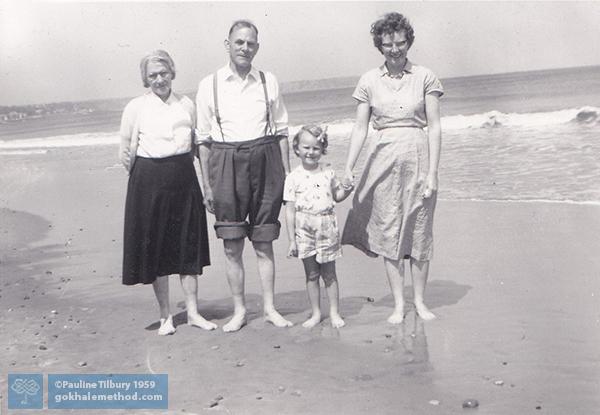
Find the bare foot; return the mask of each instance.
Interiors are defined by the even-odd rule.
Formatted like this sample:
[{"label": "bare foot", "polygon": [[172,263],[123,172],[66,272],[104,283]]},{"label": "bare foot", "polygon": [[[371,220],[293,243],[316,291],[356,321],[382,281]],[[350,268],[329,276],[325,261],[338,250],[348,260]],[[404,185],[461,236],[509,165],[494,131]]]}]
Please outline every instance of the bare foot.
[{"label": "bare foot", "polygon": [[345,324],[345,323],[341,316],[338,314],[331,314],[330,312],[331,324],[333,328],[340,328],[346,325]]},{"label": "bare foot", "polygon": [[174,334],[176,331],[175,327],[173,326],[173,322],[172,317],[170,314],[166,319],[162,318],[160,320],[160,326],[158,330],[158,335],[163,336]]},{"label": "bare foot", "polygon": [[433,313],[426,307],[424,303],[415,303],[415,308],[416,312],[420,318],[426,321],[429,321],[437,318],[437,316]]},{"label": "bare foot", "polygon": [[293,323],[287,320],[278,312],[274,309],[270,311],[264,313],[264,319],[266,322],[270,322],[277,327],[289,327],[293,326]]},{"label": "bare foot", "polygon": [[402,323],[404,319],[404,311],[402,310],[396,310],[388,317],[387,321],[388,323],[397,325]]},{"label": "bare foot", "polygon": [[314,327],[321,322],[321,314],[316,314],[315,312],[309,319],[305,321],[302,325],[305,328],[312,328]]},{"label": "bare foot", "polygon": [[202,329],[210,331],[216,329],[218,326],[214,323],[207,320],[205,318],[198,314],[192,316],[188,315],[187,322],[188,325],[198,327]]},{"label": "bare foot", "polygon": [[237,314],[234,314],[230,321],[223,326],[223,331],[226,332],[234,332],[240,330],[246,323],[246,316],[245,312]]}]

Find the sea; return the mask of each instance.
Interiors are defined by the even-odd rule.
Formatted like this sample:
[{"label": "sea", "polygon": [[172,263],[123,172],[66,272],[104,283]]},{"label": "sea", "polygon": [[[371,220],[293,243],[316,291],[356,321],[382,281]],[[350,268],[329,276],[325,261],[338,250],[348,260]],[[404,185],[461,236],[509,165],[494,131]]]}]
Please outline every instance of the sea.
[{"label": "sea", "polygon": [[[600,204],[600,66],[583,67],[449,78],[442,81],[446,92],[442,99],[442,149],[439,198],[453,200],[535,201],[593,204]],[[120,115],[128,98],[110,100],[55,104],[41,107],[31,116],[21,117],[18,108],[0,108],[0,114],[13,111],[0,120],[0,159],[19,155],[53,153],[72,146],[117,146]],[[337,79],[308,83],[304,87],[289,88],[283,95],[289,114],[292,135],[303,124],[328,125],[330,148],[323,160],[342,172],[356,105],[351,96],[358,77],[344,80]],[[358,174],[364,160],[360,158],[357,167]]]}]

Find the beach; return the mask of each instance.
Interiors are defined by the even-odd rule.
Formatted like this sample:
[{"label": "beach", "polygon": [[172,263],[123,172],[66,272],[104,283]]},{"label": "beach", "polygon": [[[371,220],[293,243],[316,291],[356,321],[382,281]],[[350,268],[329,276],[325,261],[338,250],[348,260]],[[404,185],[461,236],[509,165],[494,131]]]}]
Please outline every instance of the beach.
[{"label": "beach", "polygon": [[[439,200],[435,223],[435,253],[425,300],[439,318],[428,323],[416,318],[410,302],[405,322],[397,327],[385,323],[393,304],[381,260],[366,257],[351,247],[344,247],[344,257],[337,262],[342,314],[348,324],[340,330],[331,329],[328,318],[311,331],[300,327],[309,312],[301,261],[286,258],[287,242],[285,231],[274,245],[276,260],[276,307],[296,326],[281,330],[263,322],[261,315],[261,291],[252,250],[246,248],[248,325],[237,333],[207,332],[186,325],[182,294],[177,277],[171,277],[171,298],[178,332],[173,336],[157,337],[158,310],[151,286],[124,287],[120,282],[123,215],[127,175],[117,161],[117,145],[50,148],[38,153],[0,155],[0,271],[2,373],[165,373],[169,375],[169,411],[135,410],[136,414],[190,414],[213,413],[244,414],[432,414],[475,413],[482,414],[590,414],[600,411],[600,238],[600,204],[516,201]],[[199,311],[221,327],[233,312],[220,242],[214,236],[212,215],[209,222],[212,264],[199,279]],[[336,207],[342,227],[351,202],[349,198]],[[132,413],[124,410],[81,410],[85,414]],[[478,399],[478,409],[462,409],[464,399]],[[1,377],[0,392],[7,396],[7,378]],[[77,412],[53,410],[54,414]]]}]

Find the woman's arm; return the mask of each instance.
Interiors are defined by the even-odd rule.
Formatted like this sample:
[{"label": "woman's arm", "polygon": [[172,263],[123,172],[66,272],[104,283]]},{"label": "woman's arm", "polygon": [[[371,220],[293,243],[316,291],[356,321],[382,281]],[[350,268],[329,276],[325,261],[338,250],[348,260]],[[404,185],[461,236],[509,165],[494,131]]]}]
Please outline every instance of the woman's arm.
[{"label": "woman's arm", "polygon": [[423,197],[428,198],[438,189],[438,172],[441,149],[441,133],[440,110],[439,99],[440,93],[436,92],[425,95],[425,109],[427,118],[428,130],[429,160],[429,169],[426,180]]},{"label": "woman's arm", "polygon": [[351,135],[345,170],[344,184],[348,186],[351,183],[353,183],[353,176],[352,171],[358,158],[363,145],[367,136],[370,117],[371,117],[371,108],[369,102],[359,102],[356,111],[356,118]]},{"label": "woman's arm", "polygon": [[122,115],[120,129],[119,133],[120,137],[119,154],[119,159],[128,172],[130,168],[130,162],[131,156],[130,151],[132,136],[136,119],[136,112],[134,106],[133,101],[130,101],[125,108]]},{"label": "woman's arm", "polygon": [[298,253],[297,247],[295,239],[295,215],[296,217],[295,208],[295,202],[287,201],[285,205],[285,209],[286,227],[288,235],[289,247],[287,255],[289,257],[297,257]]},{"label": "woman's arm", "polygon": [[209,180],[209,168],[210,144],[205,142],[199,144],[199,160],[202,179],[203,183],[204,197],[204,203],[206,208],[208,212],[214,214],[214,199],[212,191]]}]

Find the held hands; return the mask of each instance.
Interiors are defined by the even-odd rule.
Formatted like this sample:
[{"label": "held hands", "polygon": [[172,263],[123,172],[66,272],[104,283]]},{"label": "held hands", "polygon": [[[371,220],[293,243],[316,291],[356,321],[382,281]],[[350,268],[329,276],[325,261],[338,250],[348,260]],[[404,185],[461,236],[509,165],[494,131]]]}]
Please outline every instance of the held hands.
[{"label": "held hands", "polygon": [[297,245],[295,241],[291,241],[289,245],[287,256],[288,258],[293,257],[297,257],[298,255],[298,250]]},{"label": "held hands", "polygon": [[351,170],[346,170],[344,177],[342,179],[341,183],[344,190],[348,190],[351,191],[354,187],[354,177]]},{"label": "held hands", "polygon": [[437,191],[438,187],[438,179],[437,175],[428,175],[425,181],[425,185],[423,193],[423,198],[430,198],[433,194],[433,193]]}]

